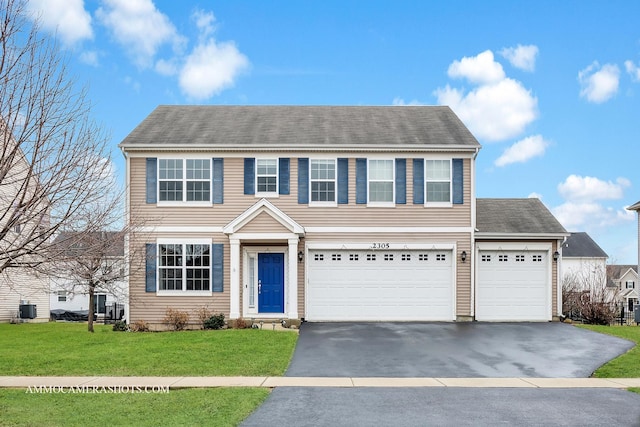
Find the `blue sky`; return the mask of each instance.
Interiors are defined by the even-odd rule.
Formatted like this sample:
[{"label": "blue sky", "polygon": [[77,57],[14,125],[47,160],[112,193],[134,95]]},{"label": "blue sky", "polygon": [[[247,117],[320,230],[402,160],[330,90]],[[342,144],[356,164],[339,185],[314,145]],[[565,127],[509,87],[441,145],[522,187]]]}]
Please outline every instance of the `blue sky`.
[{"label": "blue sky", "polygon": [[96,119],[112,134],[115,172],[124,176],[123,160],[116,145],[159,104],[417,105],[450,105],[483,145],[477,160],[477,197],[539,197],[569,231],[588,231],[616,264],[637,262],[637,232],[635,215],[624,208],[640,199],[639,159],[640,125],[640,1],[620,1],[381,1],[155,0],[30,0],[30,8],[41,17],[43,27],[57,36],[69,59],[69,67],[79,84],[87,84]]}]

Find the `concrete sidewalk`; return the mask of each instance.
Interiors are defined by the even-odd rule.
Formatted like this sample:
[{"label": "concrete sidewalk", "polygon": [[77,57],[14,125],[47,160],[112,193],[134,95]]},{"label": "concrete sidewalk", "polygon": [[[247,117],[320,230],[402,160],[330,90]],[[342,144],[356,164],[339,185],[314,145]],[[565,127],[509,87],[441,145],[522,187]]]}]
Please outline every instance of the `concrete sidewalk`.
[{"label": "concrete sidewalk", "polygon": [[134,386],[146,387],[161,386],[175,388],[251,387],[327,387],[350,388],[385,387],[396,388],[419,387],[499,388],[606,388],[625,389],[631,387],[640,387],[640,378],[460,378],[417,378],[345,377],[98,377],[50,377],[28,376],[0,376],[0,388],[57,387],[111,387]]}]

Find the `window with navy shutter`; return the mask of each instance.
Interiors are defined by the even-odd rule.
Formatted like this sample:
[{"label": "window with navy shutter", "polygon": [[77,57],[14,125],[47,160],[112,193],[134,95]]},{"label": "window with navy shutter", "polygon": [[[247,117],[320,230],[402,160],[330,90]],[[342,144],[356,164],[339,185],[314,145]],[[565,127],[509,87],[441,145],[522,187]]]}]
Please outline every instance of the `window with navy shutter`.
[{"label": "window with navy shutter", "polygon": [[212,203],[217,204],[224,204],[224,166],[222,158],[213,158],[212,161],[213,168],[212,179]]},{"label": "window with navy shutter", "polygon": [[298,204],[309,204],[309,158],[298,158]]},{"label": "window with navy shutter", "polygon": [[255,194],[255,158],[244,158],[244,195],[251,195]]},{"label": "window with navy shutter", "polygon": [[279,195],[290,195],[290,158],[279,158],[279,168],[278,172],[279,174]]},{"label": "window with navy shutter", "polygon": [[367,204],[367,158],[356,158],[356,204]]},{"label": "window with navy shutter", "polygon": [[463,167],[463,159],[452,159],[452,174],[453,200],[453,204],[464,204],[464,190]]},{"label": "window with navy shutter", "polygon": [[153,204],[157,203],[157,158],[146,158],[146,204]]},{"label": "window with navy shutter", "polygon": [[396,192],[395,199],[396,204],[406,204],[406,159],[395,159],[395,182]]},{"label": "window with navy shutter", "polygon": [[338,176],[338,204],[348,204],[349,191],[348,190],[348,172],[349,158],[338,158],[337,162]]},{"label": "window with navy shutter", "polygon": [[146,262],[145,269],[145,292],[156,292],[156,243],[147,243],[145,246],[145,258]]},{"label": "window with navy shutter", "polygon": [[212,244],[212,292],[223,292],[224,290],[224,244]]},{"label": "window with navy shutter", "polygon": [[424,183],[425,185],[424,176],[424,159],[413,159],[413,204],[424,204]]}]

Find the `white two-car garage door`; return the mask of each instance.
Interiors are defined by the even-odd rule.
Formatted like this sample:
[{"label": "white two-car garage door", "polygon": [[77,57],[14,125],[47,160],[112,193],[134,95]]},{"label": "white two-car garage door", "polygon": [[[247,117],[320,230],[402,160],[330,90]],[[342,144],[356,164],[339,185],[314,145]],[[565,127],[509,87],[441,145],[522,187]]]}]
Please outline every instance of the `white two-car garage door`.
[{"label": "white two-car garage door", "polygon": [[546,321],[551,320],[551,288],[550,261],[548,251],[524,250],[479,250],[477,261],[476,319],[480,321]]},{"label": "white two-car garage door", "polygon": [[306,307],[306,319],[310,321],[391,321],[395,320],[438,321],[450,321],[454,319],[454,308],[453,263],[451,250],[324,250],[309,250],[307,272]]}]

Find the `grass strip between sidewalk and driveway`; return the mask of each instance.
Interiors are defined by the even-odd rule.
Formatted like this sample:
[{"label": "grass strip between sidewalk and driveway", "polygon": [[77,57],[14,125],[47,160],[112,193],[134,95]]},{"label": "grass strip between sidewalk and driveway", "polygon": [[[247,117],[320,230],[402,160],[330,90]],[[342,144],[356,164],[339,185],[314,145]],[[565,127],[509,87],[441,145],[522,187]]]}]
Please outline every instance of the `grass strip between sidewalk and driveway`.
[{"label": "grass strip between sidewalk and driveway", "polygon": [[286,369],[292,356],[298,335],[291,331],[275,331],[266,329],[236,329],[146,333],[114,332],[109,325],[96,325],[94,334],[87,332],[85,323],[50,323],[37,324],[0,324],[0,372],[5,376],[281,376]]},{"label": "grass strip between sidewalk and driveway", "polygon": [[[602,366],[595,371],[593,376],[599,378],[640,378],[640,348],[638,344],[640,341],[640,327],[636,326],[621,326],[617,325],[611,326],[585,325],[577,325],[578,327],[601,333],[610,335],[629,340],[637,344],[632,349]],[[638,391],[634,389],[630,391]]]}]

